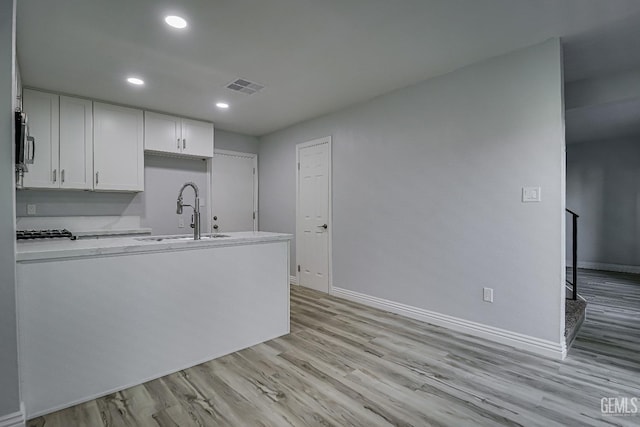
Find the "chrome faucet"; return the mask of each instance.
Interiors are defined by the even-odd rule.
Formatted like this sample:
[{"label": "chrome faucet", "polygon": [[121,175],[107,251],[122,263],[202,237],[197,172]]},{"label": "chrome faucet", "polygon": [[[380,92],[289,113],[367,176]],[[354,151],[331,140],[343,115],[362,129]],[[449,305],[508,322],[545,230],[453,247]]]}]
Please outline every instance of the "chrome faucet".
[{"label": "chrome faucet", "polygon": [[[177,201],[177,205],[176,214],[182,214],[184,206],[189,206],[193,208],[192,221],[190,225],[194,232],[194,240],[201,240],[200,225],[199,195],[198,188],[196,184],[192,182],[187,182],[181,187]],[[184,190],[188,186],[192,187],[195,193],[195,200],[193,205],[184,204],[182,195]]]}]

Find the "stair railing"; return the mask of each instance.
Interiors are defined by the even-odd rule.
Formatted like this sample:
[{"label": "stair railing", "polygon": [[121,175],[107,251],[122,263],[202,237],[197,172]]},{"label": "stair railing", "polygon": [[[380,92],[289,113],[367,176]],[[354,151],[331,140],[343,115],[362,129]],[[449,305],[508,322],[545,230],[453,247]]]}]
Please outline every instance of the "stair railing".
[{"label": "stair railing", "polygon": [[572,220],[572,281],[566,280],[567,284],[569,284],[572,288],[572,300],[577,300],[577,247],[578,225],[579,215],[569,209],[565,209],[567,213],[571,214]]}]

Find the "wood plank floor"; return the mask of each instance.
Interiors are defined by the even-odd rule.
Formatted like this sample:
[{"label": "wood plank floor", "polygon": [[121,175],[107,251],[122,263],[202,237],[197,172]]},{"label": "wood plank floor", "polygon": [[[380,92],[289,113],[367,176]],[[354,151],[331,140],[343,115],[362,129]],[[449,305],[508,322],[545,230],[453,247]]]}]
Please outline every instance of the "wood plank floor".
[{"label": "wood plank floor", "polygon": [[553,361],[467,335],[460,334],[294,286],[291,293],[291,334],[177,373],[84,404],[28,421],[28,427],[111,426],[408,426],[480,426],[509,425],[542,426],[640,425],[640,416],[614,417],[601,415],[600,402],[601,397],[640,397],[640,280],[637,276],[621,275],[580,270],[580,293],[589,300],[587,319],[565,362]]}]

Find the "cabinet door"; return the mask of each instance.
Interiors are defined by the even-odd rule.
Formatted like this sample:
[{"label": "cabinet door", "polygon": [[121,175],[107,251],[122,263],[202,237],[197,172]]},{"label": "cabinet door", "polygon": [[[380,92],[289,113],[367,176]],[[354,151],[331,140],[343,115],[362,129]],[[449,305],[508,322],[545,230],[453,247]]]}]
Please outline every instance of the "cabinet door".
[{"label": "cabinet door", "polygon": [[92,101],[83,99],[61,96],[60,103],[60,188],[77,189],[93,189],[93,134]]},{"label": "cabinet door", "polygon": [[181,133],[181,119],[173,116],[150,112],[145,112],[144,141],[144,149],[152,151],[170,153],[180,153],[182,148]]},{"label": "cabinet door", "polygon": [[95,190],[143,191],[144,187],[143,120],[143,112],[139,110],[95,102],[94,107],[94,186]]},{"label": "cabinet door", "polygon": [[59,96],[43,92],[26,89],[23,92],[23,109],[27,114],[28,118],[29,134],[35,138],[35,148],[34,163],[28,166],[28,171],[24,176],[23,187],[28,188],[59,188]]},{"label": "cabinet door", "polygon": [[210,158],[213,157],[214,143],[214,131],[213,124],[204,122],[186,119],[182,119],[182,137],[183,141],[182,154],[193,156]]}]

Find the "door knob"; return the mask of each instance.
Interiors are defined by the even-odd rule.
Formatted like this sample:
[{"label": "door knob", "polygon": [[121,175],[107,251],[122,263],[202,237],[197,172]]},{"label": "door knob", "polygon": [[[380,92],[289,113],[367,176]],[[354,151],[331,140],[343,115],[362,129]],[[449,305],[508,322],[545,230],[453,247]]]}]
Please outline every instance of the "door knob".
[{"label": "door knob", "polygon": [[217,224],[213,226],[213,229],[217,230],[219,227]]},{"label": "door knob", "polygon": [[324,225],[317,226],[325,229],[329,228],[328,227],[328,225],[326,224],[322,224]]}]

